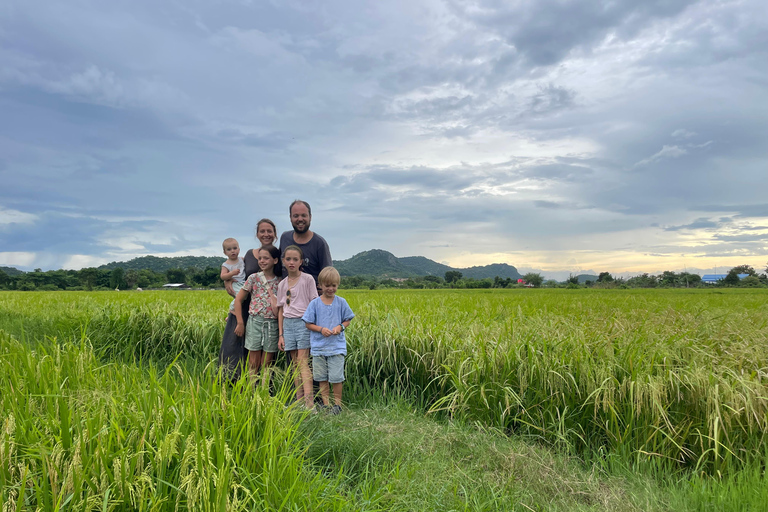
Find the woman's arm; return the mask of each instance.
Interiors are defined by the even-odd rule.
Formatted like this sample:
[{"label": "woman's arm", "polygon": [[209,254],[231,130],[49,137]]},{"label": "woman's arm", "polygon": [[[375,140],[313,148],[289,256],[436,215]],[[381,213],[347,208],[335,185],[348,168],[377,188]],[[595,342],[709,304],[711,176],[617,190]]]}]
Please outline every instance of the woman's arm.
[{"label": "woman's arm", "polygon": [[235,333],[237,337],[243,336],[244,332],[244,320],[242,314],[242,303],[246,298],[249,294],[245,289],[241,289],[235,298],[234,314],[237,320],[237,325],[235,329]]}]

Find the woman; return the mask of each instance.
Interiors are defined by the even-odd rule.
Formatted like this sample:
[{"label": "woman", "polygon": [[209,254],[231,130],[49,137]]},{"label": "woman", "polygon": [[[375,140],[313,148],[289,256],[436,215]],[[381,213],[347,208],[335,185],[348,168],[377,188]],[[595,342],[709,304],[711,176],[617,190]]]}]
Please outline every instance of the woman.
[{"label": "woman", "polygon": [[[231,381],[239,380],[241,371],[247,359],[248,352],[244,344],[244,336],[236,336],[235,331],[237,320],[234,314],[230,313],[227,318],[220,351],[219,362],[227,376]],[[261,247],[273,245],[276,240],[276,228],[274,222],[268,219],[261,219],[256,225],[256,237],[261,243]],[[250,249],[244,254],[246,280],[251,274],[259,271],[257,257],[258,249]],[[242,304],[244,320],[247,324],[249,301],[243,301]],[[225,287],[228,293],[234,297],[234,293],[231,287],[231,283],[225,283]],[[275,268],[276,275],[281,278],[282,265],[278,264]]]}]

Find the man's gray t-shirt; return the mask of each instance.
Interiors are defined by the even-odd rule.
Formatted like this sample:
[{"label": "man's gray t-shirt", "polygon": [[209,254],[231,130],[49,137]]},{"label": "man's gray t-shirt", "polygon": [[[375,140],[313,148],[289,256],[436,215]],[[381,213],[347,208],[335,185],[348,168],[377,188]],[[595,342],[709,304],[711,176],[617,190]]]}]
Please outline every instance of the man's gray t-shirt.
[{"label": "man's gray t-shirt", "polygon": [[[302,251],[304,256],[303,271],[311,275],[317,284],[318,275],[322,269],[328,266],[332,266],[332,260],[329,247],[325,239],[316,233],[313,233],[313,237],[307,243],[303,244],[296,243],[293,237],[294,231],[285,231],[280,238],[280,244],[281,262],[286,248],[291,245],[297,245]],[[287,270],[283,264],[283,276],[287,276]]]}]

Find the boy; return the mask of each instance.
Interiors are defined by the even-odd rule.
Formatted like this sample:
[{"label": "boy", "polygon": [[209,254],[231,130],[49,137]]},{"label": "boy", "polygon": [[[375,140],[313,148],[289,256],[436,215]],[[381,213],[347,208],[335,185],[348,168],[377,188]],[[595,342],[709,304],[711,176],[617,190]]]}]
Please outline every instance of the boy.
[{"label": "boy", "polygon": [[[232,238],[227,238],[222,242],[223,252],[228,258],[222,265],[220,277],[224,282],[226,291],[235,298],[245,282],[245,266],[243,258],[239,257],[240,248],[236,239]],[[228,311],[233,314],[235,302],[233,298]],[[232,291],[230,294],[230,287]]]},{"label": "boy", "polygon": [[[325,409],[330,409],[331,414],[338,415],[341,411],[343,381],[344,383],[344,363],[346,352],[345,330],[355,316],[345,300],[335,295],[340,281],[340,275],[334,267],[326,267],[318,274],[318,283],[323,294],[310,302],[302,318],[310,332],[310,353],[312,357],[313,375],[315,381],[319,382],[320,390]],[[330,406],[330,389],[329,382],[333,389],[334,406]]]}]

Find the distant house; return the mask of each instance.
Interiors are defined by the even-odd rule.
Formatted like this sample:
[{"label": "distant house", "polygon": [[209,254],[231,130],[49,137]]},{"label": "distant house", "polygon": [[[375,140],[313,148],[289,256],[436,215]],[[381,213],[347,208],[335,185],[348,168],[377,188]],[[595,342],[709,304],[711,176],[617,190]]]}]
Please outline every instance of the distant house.
[{"label": "distant house", "polygon": [[169,283],[162,286],[165,289],[186,289],[190,288],[187,284],[183,283]]},{"label": "distant house", "polygon": [[[702,276],[702,282],[706,284],[714,284],[728,276],[725,274],[708,274]],[[749,276],[749,274],[737,274],[740,280],[745,278]]]}]

